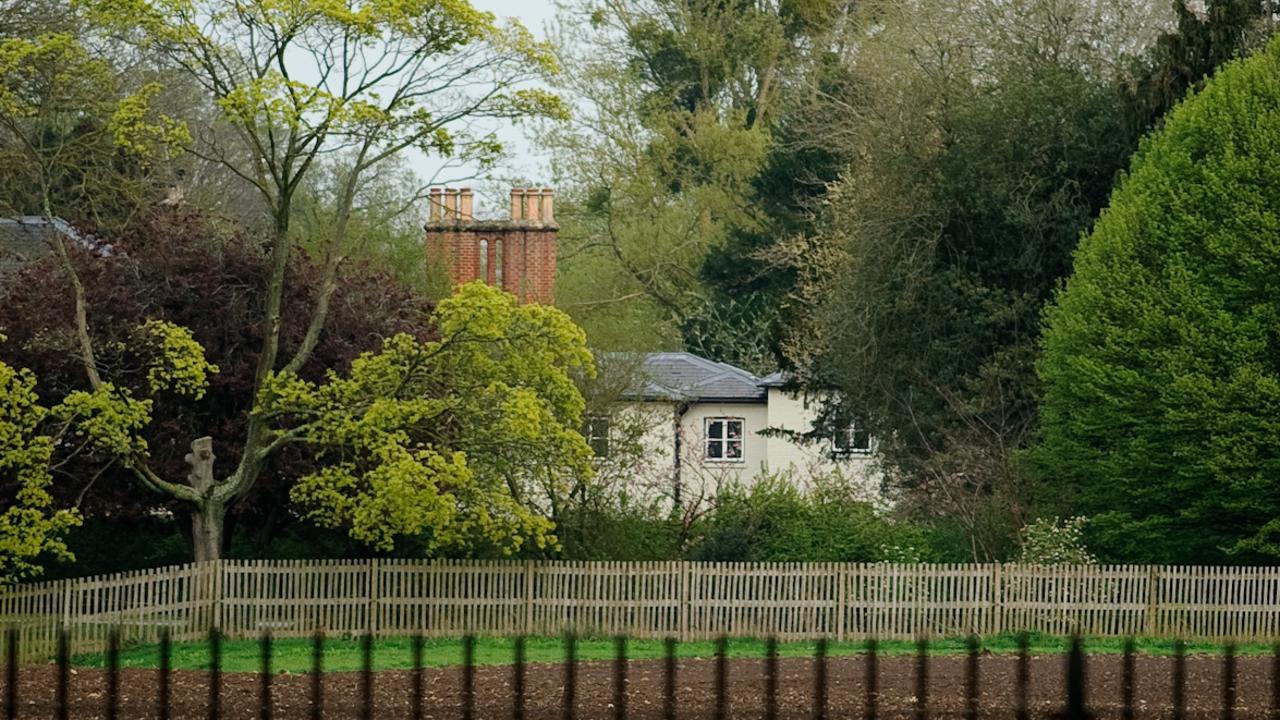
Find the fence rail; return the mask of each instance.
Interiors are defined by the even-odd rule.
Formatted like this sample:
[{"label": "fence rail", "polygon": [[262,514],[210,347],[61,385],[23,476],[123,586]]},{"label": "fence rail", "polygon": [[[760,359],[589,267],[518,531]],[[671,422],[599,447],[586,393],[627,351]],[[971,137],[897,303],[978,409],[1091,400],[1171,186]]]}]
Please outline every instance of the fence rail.
[{"label": "fence rail", "polygon": [[268,628],[277,637],[304,636],[319,628],[332,635],[546,635],[566,632],[691,640],[730,636],[770,636],[782,639],[900,639],[1008,632],[1162,637],[1237,642],[1270,642],[1280,638],[1280,568],[1113,566],[930,565],[800,563],[369,561],[223,561],[31,584],[0,590],[0,625],[18,627],[24,658],[49,657],[55,651],[58,627],[66,627],[76,652],[102,650],[109,626],[120,626],[124,642],[154,642],[164,628],[178,641],[201,638],[211,625],[229,637],[251,637]]}]

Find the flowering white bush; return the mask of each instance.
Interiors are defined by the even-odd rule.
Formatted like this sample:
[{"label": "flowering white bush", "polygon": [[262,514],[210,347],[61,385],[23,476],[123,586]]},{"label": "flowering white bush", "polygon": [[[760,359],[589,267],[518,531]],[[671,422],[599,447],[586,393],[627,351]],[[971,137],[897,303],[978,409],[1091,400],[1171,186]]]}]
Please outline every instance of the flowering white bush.
[{"label": "flowering white bush", "polygon": [[879,562],[902,564],[913,564],[926,562],[926,552],[913,544],[894,544],[882,543],[879,547]]},{"label": "flowering white bush", "polygon": [[1082,516],[1075,516],[1064,520],[1056,517],[1037,519],[1026,525],[1020,532],[1021,551],[1017,562],[1028,564],[1097,564],[1097,558],[1087,551],[1083,541],[1083,529],[1089,518]]}]

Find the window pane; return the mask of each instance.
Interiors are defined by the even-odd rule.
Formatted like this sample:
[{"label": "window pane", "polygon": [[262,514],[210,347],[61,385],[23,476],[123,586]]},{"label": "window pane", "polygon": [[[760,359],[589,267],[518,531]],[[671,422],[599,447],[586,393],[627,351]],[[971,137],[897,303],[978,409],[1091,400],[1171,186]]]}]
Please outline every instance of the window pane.
[{"label": "window pane", "polygon": [[852,445],[852,449],[859,451],[866,452],[870,450],[870,437],[869,432],[862,430],[856,430],[853,432]]},{"label": "window pane", "polygon": [[602,436],[594,436],[590,438],[589,443],[594,454],[598,457],[608,457],[609,453],[609,440],[607,435]]},{"label": "window pane", "polygon": [[711,459],[720,459],[722,456],[722,441],[714,440],[708,440],[707,445],[707,456]]},{"label": "window pane", "polygon": [[596,457],[608,457],[610,448],[609,438],[610,418],[606,416],[590,416],[585,419],[583,434]]},{"label": "window pane", "polygon": [[742,440],[730,440],[727,444],[727,452],[726,457],[730,459],[742,459]]},{"label": "window pane", "polygon": [[715,420],[708,423],[708,428],[707,435],[709,439],[723,439],[724,435],[724,423],[719,420]]},{"label": "window pane", "polygon": [[743,422],[738,420],[726,422],[729,438],[742,438],[742,428]]}]

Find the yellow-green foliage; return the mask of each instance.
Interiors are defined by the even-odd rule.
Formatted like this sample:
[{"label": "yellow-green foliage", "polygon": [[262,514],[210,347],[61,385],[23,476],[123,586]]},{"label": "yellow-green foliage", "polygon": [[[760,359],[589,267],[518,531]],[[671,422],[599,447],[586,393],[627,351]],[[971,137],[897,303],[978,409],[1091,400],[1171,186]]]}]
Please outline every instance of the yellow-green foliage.
[{"label": "yellow-green foliage", "polygon": [[387,340],[380,352],[361,355],[344,376],[332,372],[324,383],[312,383],[293,376],[273,376],[260,397],[259,412],[271,418],[280,438],[313,445],[326,467],[297,481],[291,495],[313,521],[325,526],[347,528],[352,537],[380,549],[390,549],[398,535],[424,535],[428,550],[486,542],[510,554],[526,546],[546,547],[556,543],[548,513],[552,503],[563,500],[569,481],[591,476],[590,449],[578,431],[585,404],[571,377],[571,372],[594,372],[584,333],[561,311],[541,305],[519,305],[513,295],[473,282],[440,303],[434,318],[441,340],[423,343],[403,333]]},{"label": "yellow-green foliage", "polygon": [[[39,575],[42,570],[35,560],[42,553],[61,560],[74,560],[61,538],[68,529],[81,523],[76,510],[55,510],[48,488],[52,485],[51,465],[55,448],[92,449],[119,459],[128,467],[147,455],[148,446],[141,433],[151,421],[153,400],[137,397],[129,388],[106,381],[95,390],[71,392],[51,410],[38,405],[35,376],[27,369],[15,369],[0,361],[0,488],[14,493],[0,514],[0,585]],[[162,321],[149,321],[138,329],[151,346],[147,362],[147,388],[153,394],[163,390],[199,398],[207,388],[208,375],[218,369],[206,361],[203,348],[186,328]],[[42,425],[56,420],[57,432],[53,435],[42,432]]]},{"label": "yellow-green foliage", "polygon": [[98,449],[116,457],[146,456],[148,443],[138,433],[151,422],[152,400],[137,400],[128,388],[118,387],[111,383],[104,383],[99,389],[92,391],[77,391],[70,393],[53,412],[72,427],[74,434]]},{"label": "yellow-green foliage", "polygon": [[[121,459],[141,458],[147,456],[148,446],[141,434],[152,418],[153,403],[151,399],[139,399],[131,389],[109,382],[105,382],[95,390],[70,392],[52,412],[65,422],[72,432],[89,446]],[[163,321],[149,320],[136,330],[147,345],[146,364],[147,392],[152,395],[165,391],[198,399],[203,397],[207,389],[209,375],[218,372],[218,367],[207,361],[204,349],[187,328]]]},{"label": "yellow-green foliage", "polygon": [[190,144],[191,136],[184,123],[153,111],[152,102],[162,89],[156,82],[145,85],[133,93],[122,97],[114,94],[116,83],[113,69],[105,60],[92,56],[73,35],[54,32],[34,39],[10,38],[0,41],[0,119],[13,129],[23,122],[44,115],[46,123],[61,114],[60,122],[73,123],[83,120],[83,116],[108,115],[107,128],[115,147],[143,158],[150,157],[166,147]]},{"label": "yellow-green foliage", "polygon": [[49,469],[55,440],[38,432],[49,411],[39,405],[35,387],[35,375],[24,369],[16,369],[0,361],[0,487],[13,489],[14,495],[0,515],[0,586],[41,574],[42,568],[34,562],[41,553],[48,553],[58,559],[73,559],[61,538],[68,529],[80,524],[80,515],[74,510],[53,510],[53,499],[48,490],[54,480]]},{"label": "yellow-green foliage", "polygon": [[[227,120],[254,133],[264,128],[277,128],[304,137],[297,144],[322,143],[329,133],[350,137],[376,136],[381,144],[396,147],[412,145],[451,156],[462,145],[484,156],[485,138],[454,128],[446,96],[467,75],[484,76],[494,87],[471,112],[493,116],[536,115],[564,117],[564,103],[551,93],[514,87],[498,72],[504,63],[515,63],[524,72],[553,73],[558,69],[551,48],[517,23],[499,25],[492,13],[480,11],[464,0],[236,0],[80,0],[92,20],[145,48],[172,56],[215,90],[216,102]],[[289,62],[305,64],[309,58],[324,69],[325,82],[304,82]],[[440,78],[440,90],[431,92],[428,67]]]},{"label": "yellow-green foliage", "polygon": [[197,399],[203,398],[208,385],[208,375],[218,373],[218,367],[207,361],[204,350],[187,328],[166,321],[149,320],[141,328],[142,333],[157,346],[151,356],[147,371],[147,381],[152,393],[167,391]]},{"label": "yellow-green foliage", "polygon": [[111,82],[110,70],[105,62],[93,58],[68,34],[50,34],[35,39],[11,38],[0,40],[0,86],[0,116],[15,121],[34,117],[47,110],[29,94],[33,86],[54,91],[54,96],[46,99],[50,103],[59,105],[66,100],[77,96],[95,85],[109,86]]},{"label": "yellow-green foliage", "polygon": [[159,149],[169,147],[184,147],[190,145],[192,138],[186,124],[167,116],[154,114],[151,102],[164,89],[157,83],[149,83],[134,93],[121,99],[112,114],[108,126],[116,146],[143,158],[153,157]]}]

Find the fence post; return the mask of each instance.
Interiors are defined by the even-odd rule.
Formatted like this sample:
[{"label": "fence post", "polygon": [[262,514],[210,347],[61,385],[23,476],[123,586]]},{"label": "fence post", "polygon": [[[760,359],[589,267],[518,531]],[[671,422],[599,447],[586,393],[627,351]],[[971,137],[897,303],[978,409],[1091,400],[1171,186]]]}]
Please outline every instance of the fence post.
[{"label": "fence post", "polygon": [[379,590],[380,581],[379,570],[379,561],[376,557],[369,560],[368,579],[368,586],[367,631],[369,635],[376,637],[379,629],[378,616]]},{"label": "fence post", "polygon": [[532,635],[534,631],[534,596],[536,584],[536,568],[534,560],[526,559],[524,570],[524,606],[523,635]]},{"label": "fence post", "polygon": [[62,621],[62,626],[69,630],[72,620],[72,601],[73,585],[76,581],[72,579],[63,580]]},{"label": "fence post", "polygon": [[681,641],[689,641],[689,609],[691,598],[692,567],[690,562],[683,560],[680,564],[680,601],[678,609],[679,625],[679,637]]},{"label": "fence post", "polygon": [[1003,568],[1001,563],[997,561],[993,565],[991,588],[991,611],[992,615],[991,622],[992,634],[998,635],[1004,631],[1003,614],[1004,610],[1003,583]]},{"label": "fence post", "polygon": [[837,571],[836,576],[838,584],[837,601],[836,609],[837,615],[836,630],[837,642],[843,642],[845,638],[845,631],[847,599],[848,571],[848,563],[841,563],[837,565]]},{"label": "fence post", "polygon": [[1159,595],[1158,591],[1159,581],[1159,572],[1157,566],[1148,566],[1148,588],[1146,605],[1144,617],[1144,634],[1150,637],[1156,636],[1158,629]]},{"label": "fence post", "polygon": [[228,576],[229,569],[227,560],[219,559],[216,565],[216,586],[215,599],[217,606],[217,629],[222,632],[227,623],[227,598],[229,581]]}]

